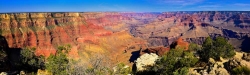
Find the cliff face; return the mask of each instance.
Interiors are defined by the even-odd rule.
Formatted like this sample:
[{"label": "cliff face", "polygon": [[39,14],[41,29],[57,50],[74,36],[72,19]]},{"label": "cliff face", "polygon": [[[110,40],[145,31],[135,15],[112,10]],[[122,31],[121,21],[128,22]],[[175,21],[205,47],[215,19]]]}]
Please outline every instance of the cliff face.
[{"label": "cliff face", "polygon": [[[209,12],[168,12],[160,14],[157,17],[154,21],[143,25],[143,26],[134,27],[132,34],[136,36],[136,37],[140,37],[145,39],[149,42],[150,46],[160,46],[158,45],[166,46],[173,42],[175,40],[179,37],[181,37],[187,41],[196,43],[200,44],[204,41],[206,37],[211,36],[209,37],[223,36],[229,39],[229,40],[234,39],[242,39],[246,36],[249,36],[250,28],[250,12],[226,12],[228,11],[222,12],[218,12],[213,11]],[[242,43],[239,40],[238,43]]]},{"label": "cliff face", "polygon": [[[137,46],[145,45],[146,46],[168,46],[174,41],[181,37],[186,41],[201,44],[207,36],[215,37],[218,36],[223,36],[230,39],[236,39],[240,41],[232,41],[238,43],[236,44],[241,44],[241,40],[248,35],[250,35],[250,12],[177,12],[155,13],[128,13],[106,12],[86,12],[84,13],[12,13],[0,14],[0,25],[1,35],[6,38],[9,48],[37,47],[37,54],[48,55],[55,52],[57,45],[71,44],[73,47],[73,54],[81,50],[96,52],[111,51],[121,51],[132,45]],[[148,44],[144,41],[146,40]]]},{"label": "cliff face", "polygon": [[[142,41],[139,39],[135,39],[126,32],[113,33],[112,31],[104,29],[104,26],[110,26],[118,24],[131,18],[124,17],[118,13],[9,13],[7,14],[1,14],[0,16],[1,22],[0,20],[1,35],[5,37],[7,41],[10,48],[36,47],[37,55],[43,55],[47,56],[51,53],[54,53],[58,45],[63,45],[68,44],[72,45],[74,50],[70,53],[76,54],[78,56],[76,52],[79,52],[76,50],[84,50],[94,52],[102,52],[106,50],[115,50],[109,47],[116,47],[123,48],[121,45],[129,43],[134,44],[132,43]],[[111,44],[112,42],[115,43],[115,40],[123,40],[115,45]],[[120,36],[122,38],[114,38]]]}]

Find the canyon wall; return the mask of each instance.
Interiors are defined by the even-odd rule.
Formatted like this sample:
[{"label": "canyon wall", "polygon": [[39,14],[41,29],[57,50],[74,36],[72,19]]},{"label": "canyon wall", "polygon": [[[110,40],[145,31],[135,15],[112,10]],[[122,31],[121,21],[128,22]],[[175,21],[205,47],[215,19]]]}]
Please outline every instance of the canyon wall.
[{"label": "canyon wall", "polygon": [[[8,44],[9,48],[37,47],[37,54],[48,55],[55,52],[57,46],[67,44],[71,44],[73,48],[72,55],[80,50],[95,52],[100,52],[111,51],[115,52],[118,51],[123,52],[121,51],[131,46],[139,46],[143,45],[151,47],[154,46],[168,46],[179,37],[182,37],[185,41],[192,42],[200,44],[204,41],[206,37],[211,36],[209,37],[223,36],[229,39],[234,44],[238,46],[234,46],[240,48],[242,43],[244,39],[249,37],[250,33],[250,12],[230,11],[219,11],[221,12],[213,11],[209,12],[209,11],[199,12],[175,12],[153,13],[130,13],[108,12],[80,12],[76,13],[72,12],[68,13],[67,12],[49,13],[4,13],[0,14],[0,28],[1,34],[6,40]],[[85,55],[89,55],[86,52]]]},{"label": "canyon wall", "polygon": [[250,33],[250,12],[232,11],[204,11],[200,12],[196,11],[197,12],[193,12],[189,11],[191,12],[166,12],[158,15],[156,19],[155,20],[142,26],[133,27],[133,28],[131,33],[136,37],[140,37],[147,40],[149,42],[149,46],[157,46],[161,45],[162,46],[166,46],[170,44],[174,41],[179,37],[181,37],[186,40],[184,41],[193,42],[198,44],[202,44],[206,37],[210,36],[211,37],[223,36],[231,41],[234,41],[234,43],[230,42],[234,45],[235,44],[241,44],[243,43],[239,40],[243,40],[245,37],[249,37]]},{"label": "canyon wall", "polygon": [[[124,31],[120,31],[115,33],[110,30],[104,29],[105,26],[116,26],[117,24],[121,24],[125,21],[129,21],[130,19],[129,17],[125,17],[118,13],[100,13],[96,12],[90,13],[9,13],[0,15],[0,24],[1,34],[7,41],[9,48],[14,48],[33,47],[37,48],[37,55],[43,55],[47,56],[51,53],[54,53],[57,47],[61,45],[65,45],[68,44],[72,45],[72,55],[77,55],[78,50],[84,50],[86,56],[86,52],[90,51],[91,52],[100,52],[116,50],[116,47],[121,49],[125,48],[131,44],[142,44],[144,41],[140,39],[134,38],[128,33]],[[115,42],[119,40],[121,42]]]}]

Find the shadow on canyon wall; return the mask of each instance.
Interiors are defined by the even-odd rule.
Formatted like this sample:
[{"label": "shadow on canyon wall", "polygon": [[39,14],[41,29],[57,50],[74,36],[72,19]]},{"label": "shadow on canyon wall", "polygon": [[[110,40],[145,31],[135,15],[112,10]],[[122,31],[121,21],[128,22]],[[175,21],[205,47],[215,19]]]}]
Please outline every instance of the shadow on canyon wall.
[{"label": "shadow on canyon wall", "polygon": [[20,60],[20,54],[21,48],[9,48],[6,38],[0,35],[0,48],[1,48],[0,50],[6,53],[6,56],[1,59],[0,64],[1,62],[0,68],[0,72],[5,72],[12,71],[12,72],[20,69],[21,68],[17,66],[21,64],[18,63],[22,62]]},{"label": "shadow on canyon wall", "polygon": [[241,51],[246,52],[250,52],[250,37],[248,36],[246,36],[242,39],[244,39],[242,43],[241,44],[241,48],[240,46]]},{"label": "shadow on canyon wall", "polygon": [[131,64],[132,63],[136,60],[137,60],[138,57],[139,59],[140,54],[140,50],[135,51],[131,52],[132,55],[129,60]]}]

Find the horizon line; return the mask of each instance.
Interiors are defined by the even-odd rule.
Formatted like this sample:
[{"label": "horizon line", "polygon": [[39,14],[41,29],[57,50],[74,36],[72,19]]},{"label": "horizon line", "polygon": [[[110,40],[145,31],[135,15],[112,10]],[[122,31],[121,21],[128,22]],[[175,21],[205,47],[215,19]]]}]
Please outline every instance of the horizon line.
[{"label": "horizon line", "polygon": [[224,11],[229,12],[250,12],[249,10],[239,10],[241,11],[235,10],[211,10],[197,11],[191,11],[187,10],[189,11],[154,11],[150,12],[152,11],[148,12],[144,12],[130,11],[47,11],[41,12],[43,11],[39,11],[35,12],[37,11],[23,12],[0,12],[1,14],[4,13],[83,13],[98,12],[103,13],[107,12],[122,13],[157,13],[172,12],[217,12],[215,11],[220,12],[224,12],[222,11],[226,12]]}]

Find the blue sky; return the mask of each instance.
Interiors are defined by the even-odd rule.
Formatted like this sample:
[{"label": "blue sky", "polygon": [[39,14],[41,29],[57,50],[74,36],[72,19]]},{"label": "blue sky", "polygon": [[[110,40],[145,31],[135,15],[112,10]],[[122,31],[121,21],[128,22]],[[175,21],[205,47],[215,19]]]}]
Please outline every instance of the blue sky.
[{"label": "blue sky", "polygon": [[250,0],[0,0],[0,12],[52,12],[106,12],[110,11],[121,12],[155,12],[176,11],[250,11]]}]

